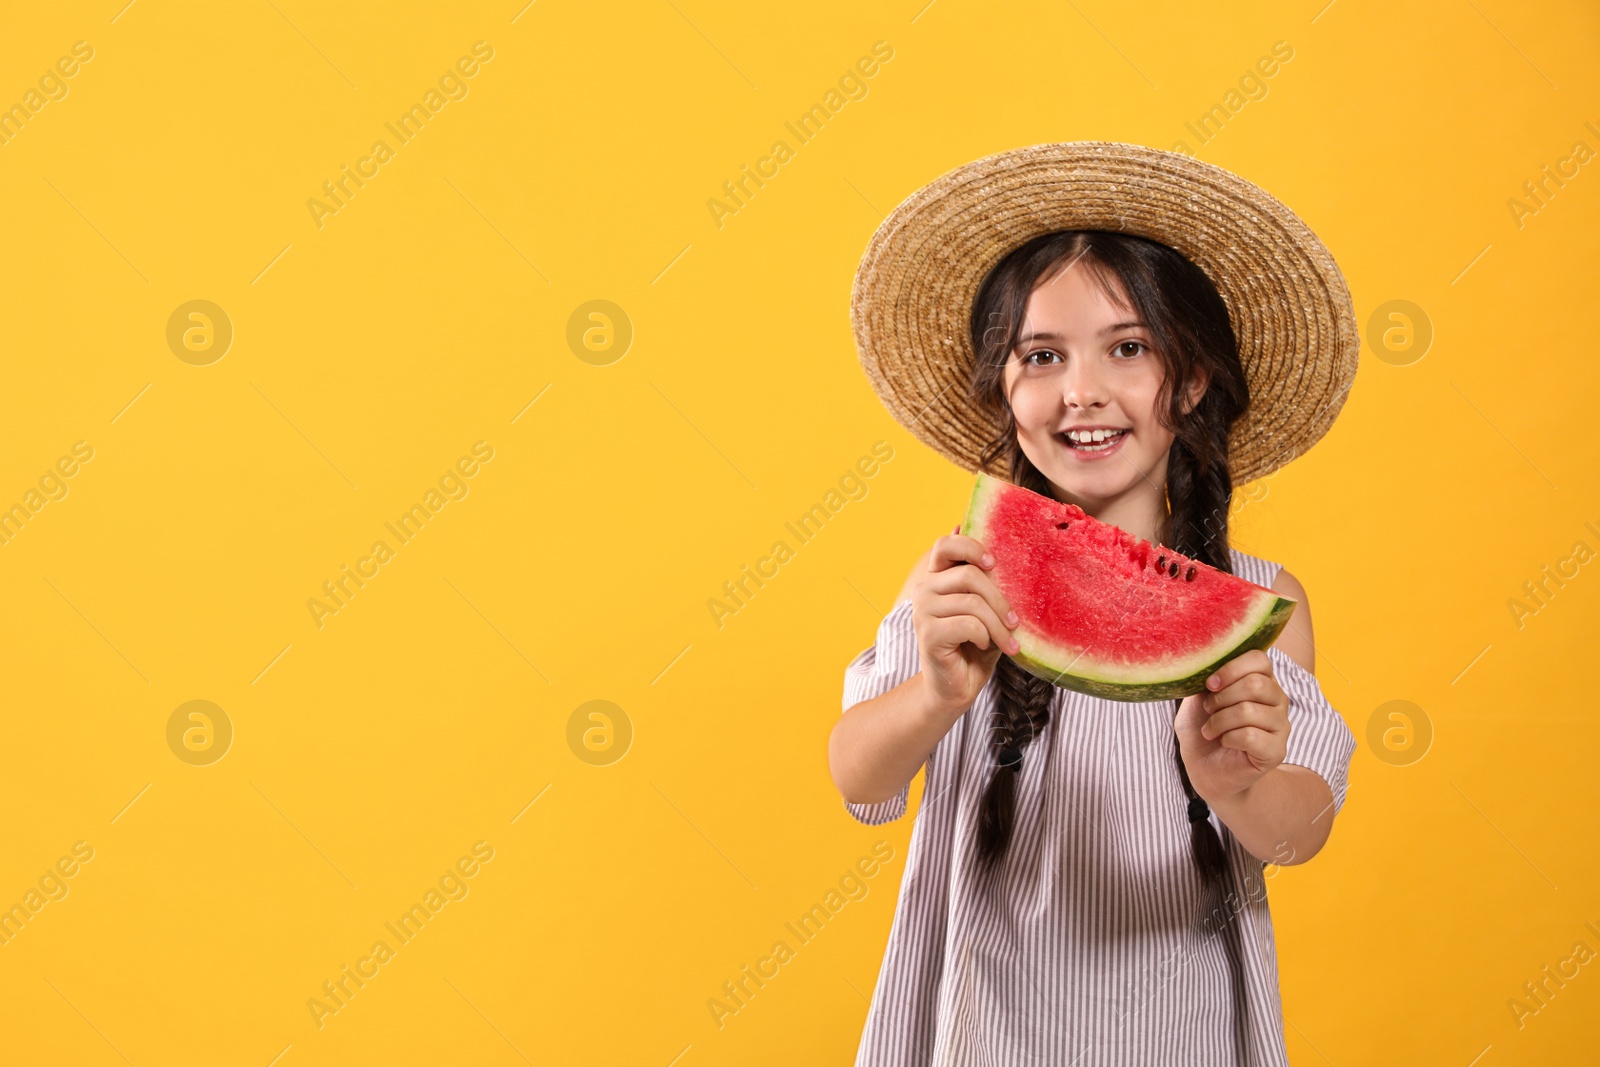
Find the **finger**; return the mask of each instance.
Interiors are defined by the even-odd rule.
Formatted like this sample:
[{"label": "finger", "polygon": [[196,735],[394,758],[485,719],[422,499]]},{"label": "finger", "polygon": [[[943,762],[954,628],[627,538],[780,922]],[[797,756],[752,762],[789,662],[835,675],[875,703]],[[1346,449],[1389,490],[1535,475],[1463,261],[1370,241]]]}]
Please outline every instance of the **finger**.
[{"label": "finger", "polygon": [[1215,693],[1246,674],[1260,672],[1271,676],[1272,668],[1270,660],[1262,650],[1252,649],[1238,656],[1219,667],[1207,680],[1207,688]]},{"label": "finger", "polygon": [[1219,743],[1223,747],[1247,753],[1267,763],[1277,759],[1277,750],[1272,736],[1267,732],[1255,727],[1244,727],[1228,732],[1221,737]]},{"label": "finger", "polygon": [[1203,702],[1208,712],[1215,713],[1233,705],[1252,700],[1264,705],[1273,705],[1283,693],[1277,682],[1269,676],[1254,672],[1245,674],[1235,681],[1221,689],[1204,695]]},{"label": "finger", "polygon": [[986,600],[976,592],[957,592],[932,598],[925,613],[934,618],[948,618],[962,616],[972,617],[984,627],[997,646],[1008,652],[1014,651],[1015,639],[1009,627],[1005,626]]},{"label": "finger", "polygon": [[1285,724],[1275,708],[1253,702],[1243,702],[1218,712],[1201,724],[1201,735],[1209,740],[1218,739],[1235,730],[1244,728],[1257,729],[1270,733],[1279,733]]},{"label": "finger", "polygon": [[993,560],[979,540],[956,533],[939,537],[934,544],[929,561],[929,571],[937,572],[964,564],[970,564],[987,570],[993,567]]},{"label": "finger", "polygon": [[981,650],[988,651],[992,649],[993,639],[988,629],[980,619],[971,615],[955,615],[937,618],[932,624],[929,635],[930,649],[947,649],[953,652],[958,651],[961,645],[969,643]]},{"label": "finger", "polygon": [[1003,619],[1010,630],[1020,624],[1008,600],[995,584],[989,575],[973,567],[960,567],[935,574],[925,583],[925,587],[935,593],[946,595],[968,592],[980,595],[999,619]]}]

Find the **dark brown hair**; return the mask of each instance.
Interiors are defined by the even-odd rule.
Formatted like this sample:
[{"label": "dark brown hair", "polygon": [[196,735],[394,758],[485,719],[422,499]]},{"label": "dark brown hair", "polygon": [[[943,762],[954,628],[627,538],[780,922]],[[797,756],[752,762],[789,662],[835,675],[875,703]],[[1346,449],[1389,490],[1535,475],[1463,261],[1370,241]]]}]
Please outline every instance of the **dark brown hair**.
[{"label": "dark brown hair", "polygon": [[[1004,392],[1004,371],[1017,348],[1029,297],[1036,286],[1058,272],[1082,264],[1114,304],[1124,302],[1113,283],[1120,281],[1165,372],[1156,404],[1157,419],[1176,436],[1168,455],[1167,505],[1159,543],[1231,574],[1227,524],[1232,485],[1228,459],[1229,428],[1248,405],[1249,392],[1226,305],[1206,273],[1179,252],[1153,240],[1115,232],[1088,230],[1046,233],[1014,249],[989,272],[975,300],[971,320],[972,343],[976,354],[969,399],[992,416],[998,431],[981,453],[984,470],[1003,459],[1012,483],[1049,496],[1049,483],[1020,450],[1014,416]],[[1019,754],[1048,724],[1055,687],[1003,655],[997,660],[990,742],[997,764],[981,803],[978,839],[980,859],[992,864],[1006,848],[1011,835]],[[1220,886],[1226,871],[1224,850],[1205,804],[1191,786],[1174,733],[1174,757],[1189,804],[1192,852],[1207,882]],[[1208,384],[1199,402],[1186,414],[1186,386],[1199,375]]]}]

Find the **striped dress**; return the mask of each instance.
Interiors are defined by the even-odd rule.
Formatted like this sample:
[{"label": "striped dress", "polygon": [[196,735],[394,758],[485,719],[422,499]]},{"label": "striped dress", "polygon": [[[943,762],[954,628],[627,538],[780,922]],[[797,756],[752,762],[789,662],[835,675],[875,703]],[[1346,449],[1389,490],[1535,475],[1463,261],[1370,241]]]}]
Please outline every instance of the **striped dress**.
[{"label": "striped dress", "polygon": [[[856,1059],[856,1067],[1091,1067],[1110,1064],[1287,1065],[1275,949],[1263,862],[1248,854],[1213,812],[1229,861],[1229,894],[1208,893],[1191,854],[1187,801],[1176,767],[1173,723],[1178,700],[1129,704],[1057,688],[1049,725],[1026,749],[1017,786],[1013,839],[993,873],[980,878],[973,868],[977,812],[994,763],[984,735],[994,701],[993,679],[930,754],[889,940]],[[1309,767],[1328,781],[1335,813],[1343,804],[1355,739],[1312,675],[1275,645],[1268,649],[1276,680],[1290,698],[1286,763]],[[845,672],[843,709],[896,687],[920,669],[909,599],[904,599],[880,623],[875,644],[854,657]],[[881,804],[845,804],[854,819],[875,826],[905,815],[910,784]],[[1269,588],[1282,566],[1232,549],[1234,574]]]}]

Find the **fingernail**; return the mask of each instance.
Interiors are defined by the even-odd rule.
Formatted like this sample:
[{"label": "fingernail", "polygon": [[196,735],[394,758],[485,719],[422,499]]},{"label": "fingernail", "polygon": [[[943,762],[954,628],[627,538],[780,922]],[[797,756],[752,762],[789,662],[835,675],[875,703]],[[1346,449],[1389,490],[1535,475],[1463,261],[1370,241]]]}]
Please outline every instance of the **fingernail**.
[{"label": "fingernail", "polygon": [[1206,683],[1208,688],[1215,690],[1219,683],[1219,678],[1217,675],[1213,675],[1208,678]]},{"label": "fingernail", "polygon": [[1018,623],[1019,618],[1015,611],[1013,610],[1008,612],[1007,619],[1008,624],[1014,626]]},{"label": "fingernail", "polygon": [[991,554],[985,553],[982,560],[984,566],[993,566],[994,560]]}]

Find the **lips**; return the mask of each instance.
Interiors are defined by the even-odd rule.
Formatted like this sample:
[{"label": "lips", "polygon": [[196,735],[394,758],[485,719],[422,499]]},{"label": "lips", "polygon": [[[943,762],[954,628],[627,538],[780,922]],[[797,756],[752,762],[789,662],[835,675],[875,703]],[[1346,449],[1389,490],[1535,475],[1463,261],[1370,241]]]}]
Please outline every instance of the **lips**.
[{"label": "lips", "polygon": [[1115,451],[1131,431],[1125,429],[1118,431],[1111,436],[1105,438],[1098,442],[1086,443],[1081,444],[1072,440],[1065,431],[1057,436],[1071,451],[1087,456],[1105,454]]}]

